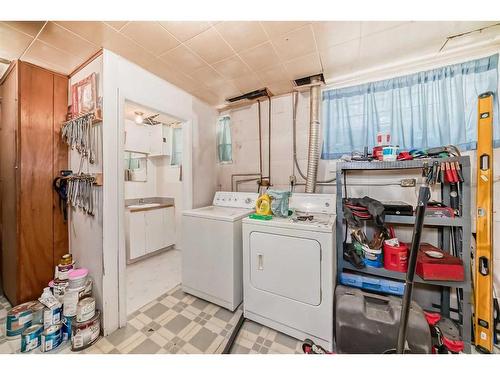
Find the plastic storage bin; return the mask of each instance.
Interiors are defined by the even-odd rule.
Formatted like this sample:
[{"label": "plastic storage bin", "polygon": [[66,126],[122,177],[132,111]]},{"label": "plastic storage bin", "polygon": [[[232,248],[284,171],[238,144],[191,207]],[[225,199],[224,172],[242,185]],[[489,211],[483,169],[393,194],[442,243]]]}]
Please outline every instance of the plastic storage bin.
[{"label": "plastic storage bin", "polygon": [[361,275],[353,274],[343,272],[340,276],[340,282],[344,285],[377,292],[384,293],[401,296],[404,294],[404,283],[390,280],[382,278],[377,278],[369,277]]}]

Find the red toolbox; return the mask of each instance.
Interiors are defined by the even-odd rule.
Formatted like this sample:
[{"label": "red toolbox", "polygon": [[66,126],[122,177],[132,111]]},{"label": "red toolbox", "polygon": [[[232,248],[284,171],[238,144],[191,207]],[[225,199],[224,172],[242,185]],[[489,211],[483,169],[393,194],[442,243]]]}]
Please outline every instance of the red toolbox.
[{"label": "red toolbox", "polygon": [[464,269],[462,259],[453,256],[430,244],[426,243],[421,243],[421,244],[417,258],[416,272],[418,276],[425,280],[452,281],[464,281]]}]

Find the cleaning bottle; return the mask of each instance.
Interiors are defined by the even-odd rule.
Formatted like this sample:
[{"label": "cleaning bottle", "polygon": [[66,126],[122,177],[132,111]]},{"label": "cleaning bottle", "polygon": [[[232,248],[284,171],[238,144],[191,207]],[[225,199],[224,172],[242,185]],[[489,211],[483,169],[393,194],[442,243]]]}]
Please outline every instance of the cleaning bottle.
[{"label": "cleaning bottle", "polygon": [[263,217],[267,217],[272,215],[271,206],[271,198],[267,193],[262,195],[257,199],[256,204],[256,215]]}]

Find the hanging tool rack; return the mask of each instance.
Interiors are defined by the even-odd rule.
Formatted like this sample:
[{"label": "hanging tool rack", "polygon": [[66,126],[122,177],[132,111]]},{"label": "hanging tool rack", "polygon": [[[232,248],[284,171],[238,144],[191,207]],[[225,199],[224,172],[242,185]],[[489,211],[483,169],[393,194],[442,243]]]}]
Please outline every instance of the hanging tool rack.
[{"label": "hanging tool rack", "polygon": [[[440,311],[443,316],[450,317],[450,288],[457,288],[461,294],[459,310],[459,319],[458,324],[461,328],[462,337],[465,345],[464,352],[471,353],[471,329],[472,317],[471,294],[472,290],[471,275],[471,195],[470,191],[471,177],[470,160],[468,156],[388,162],[379,161],[367,162],[337,162],[336,180],[337,186],[337,225],[336,229],[337,251],[337,273],[339,277],[345,270],[352,272],[404,281],[407,273],[393,271],[381,268],[366,267],[362,269],[358,269],[343,259],[343,247],[345,232],[345,222],[343,208],[343,198],[347,198],[348,175],[349,171],[392,170],[395,175],[398,171],[411,170],[421,170],[426,166],[432,166],[433,162],[456,164],[460,165],[463,177],[463,181],[458,186],[461,204],[460,215],[453,218],[444,218],[425,216],[424,221],[424,227],[432,227],[438,229],[439,236],[438,247],[452,254],[453,240],[456,231],[461,229],[462,235],[459,248],[454,250],[463,262],[465,278],[462,282],[451,281],[431,281],[415,276],[414,283],[432,285],[441,287],[441,296]],[[385,223],[397,225],[414,225],[416,216],[385,215]],[[442,183],[437,185],[441,190],[441,197],[444,204],[449,207],[453,206],[452,198],[455,194],[450,194],[455,187],[450,183]],[[422,306],[428,310],[435,310],[435,306]],[[446,168],[445,173],[449,173]]]},{"label": "hanging tool rack", "polygon": [[97,159],[97,147],[98,131],[94,125],[103,121],[98,115],[98,111],[95,112],[85,113],[63,123],[62,125],[61,134],[62,138],[68,145],[72,149],[76,149],[82,156],[82,158],[88,158],[88,161],[91,165],[95,163]]},{"label": "hanging tool rack", "polygon": [[[72,207],[77,207],[90,216],[94,216],[96,205],[96,191],[95,187],[103,185],[103,177],[102,173],[89,173],[90,165],[97,163],[99,131],[95,125],[102,122],[100,111],[85,113],[67,121],[62,124],[61,133],[62,138],[72,150],[76,150],[80,155],[80,163],[78,173],[66,176],[62,178],[68,181],[67,204]],[[85,163],[87,172],[83,172]]]}]

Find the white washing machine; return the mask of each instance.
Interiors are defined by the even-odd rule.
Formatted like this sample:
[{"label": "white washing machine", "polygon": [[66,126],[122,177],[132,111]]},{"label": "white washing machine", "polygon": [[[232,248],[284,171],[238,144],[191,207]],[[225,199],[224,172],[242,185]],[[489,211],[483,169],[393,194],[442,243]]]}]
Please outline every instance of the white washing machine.
[{"label": "white washing machine", "polygon": [[241,304],[243,295],[242,276],[242,219],[254,212],[256,201],[258,197],[258,193],[230,192],[216,192],[213,201],[213,205],[183,212],[182,231],[183,244],[182,249],[182,287],[183,291],[233,311]]},{"label": "white washing machine", "polygon": [[336,278],[335,221],[335,194],[309,194],[293,193],[290,200],[290,207],[294,209],[297,215],[308,216],[303,222],[295,218],[274,218],[268,221],[264,221],[247,218],[243,219],[243,249],[244,317],[267,326],[301,340],[309,338],[328,349],[333,350],[333,300]]}]

